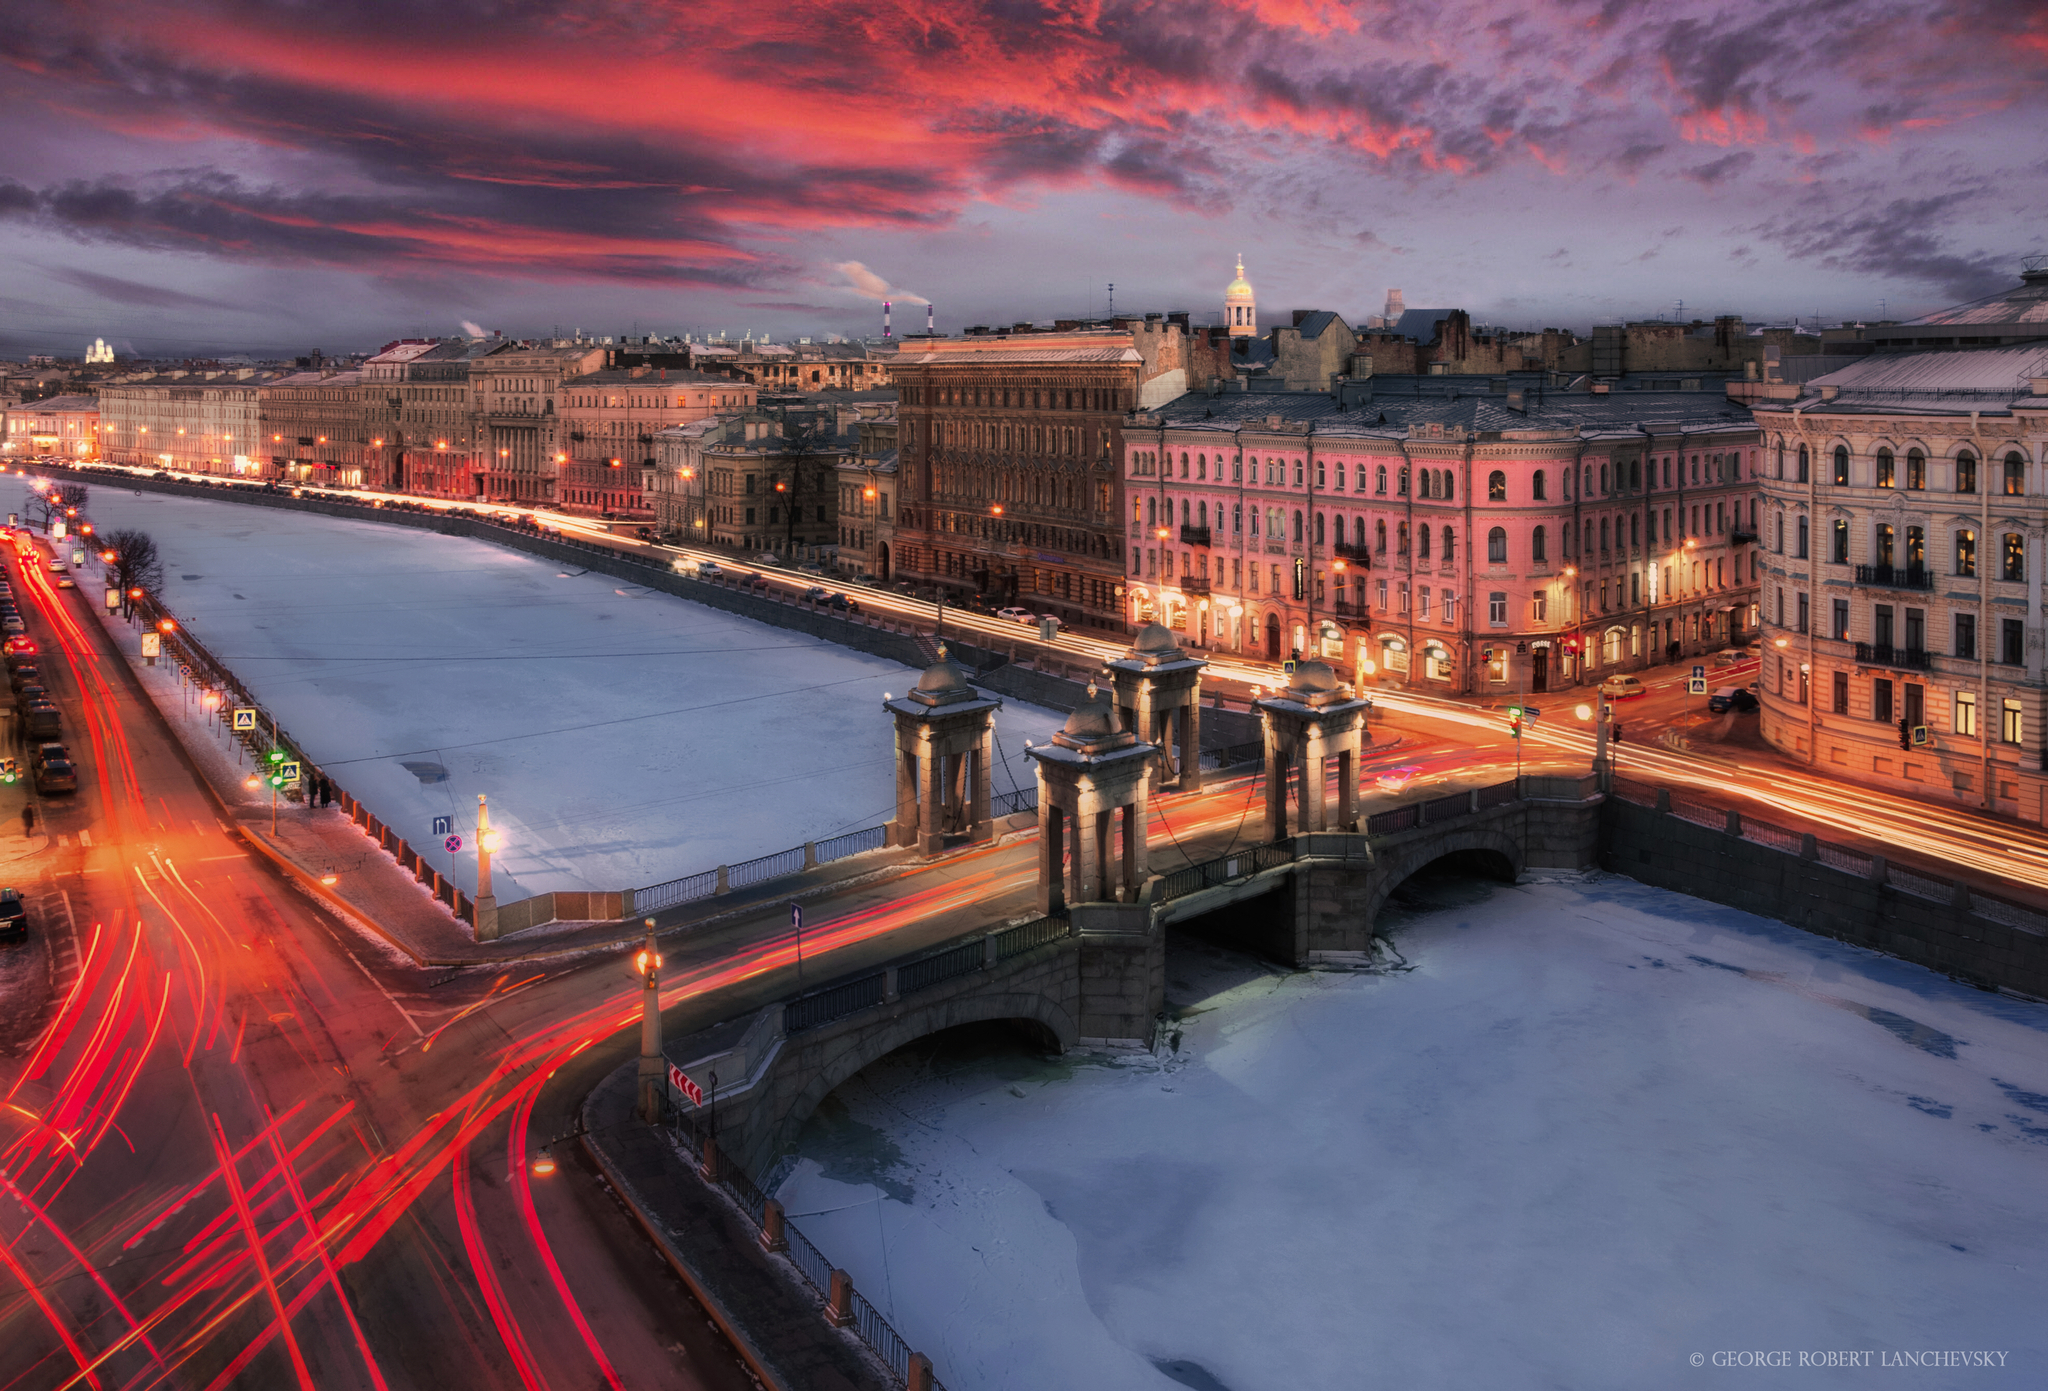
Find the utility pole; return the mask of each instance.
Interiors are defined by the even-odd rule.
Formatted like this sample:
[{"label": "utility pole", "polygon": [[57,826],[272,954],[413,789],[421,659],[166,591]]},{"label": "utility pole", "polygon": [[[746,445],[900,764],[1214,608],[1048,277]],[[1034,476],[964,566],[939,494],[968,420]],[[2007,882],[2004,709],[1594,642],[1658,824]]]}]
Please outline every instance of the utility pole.
[{"label": "utility pole", "polygon": [[648,1124],[658,1124],[661,1119],[666,1075],[659,996],[659,975],[661,960],[656,943],[654,918],[644,918],[646,933],[644,945],[635,958],[635,965],[642,978],[642,1037],[638,1073],[641,1118]]}]

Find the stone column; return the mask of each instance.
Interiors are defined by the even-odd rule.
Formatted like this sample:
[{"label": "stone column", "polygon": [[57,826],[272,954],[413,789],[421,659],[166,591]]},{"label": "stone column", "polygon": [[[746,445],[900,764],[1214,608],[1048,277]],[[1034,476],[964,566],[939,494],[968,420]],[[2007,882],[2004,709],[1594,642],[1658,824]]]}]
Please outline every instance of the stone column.
[{"label": "stone column", "polygon": [[943,846],[943,803],[945,784],[943,757],[937,750],[929,731],[921,731],[919,747],[919,771],[921,800],[923,804],[920,828],[920,843],[923,853],[928,856],[938,854]]},{"label": "stone column", "polygon": [[1198,791],[1201,785],[1201,772],[1200,768],[1201,744],[1200,694],[1198,685],[1182,707],[1182,742],[1185,753],[1179,787],[1182,792]]},{"label": "stone column", "polygon": [[1356,830],[1357,819],[1357,755],[1348,749],[1337,754],[1339,773],[1338,814],[1339,829],[1346,831]]},{"label": "stone column", "polygon": [[1269,843],[1284,839],[1288,834],[1287,795],[1288,750],[1282,745],[1282,738],[1269,717],[1265,728],[1266,758],[1266,838]]},{"label": "stone column", "polygon": [[993,743],[992,721],[982,731],[974,758],[972,785],[972,796],[969,819],[972,838],[978,841],[992,838],[991,798]]},{"label": "stone column", "polygon": [[1063,881],[1063,842],[1066,818],[1064,811],[1052,801],[1049,789],[1041,779],[1040,796],[1039,905],[1043,914],[1054,915],[1065,911],[1066,898]]},{"label": "stone column", "polygon": [[1320,725],[1310,724],[1304,732],[1301,765],[1298,784],[1300,797],[1299,828],[1305,832],[1320,832],[1326,829],[1325,768],[1324,742]]},{"label": "stone column", "polygon": [[898,744],[896,791],[896,814],[891,843],[900,846],[911,846],[917,843],[918,833],[919,803],[915,753],[902,747],[903,742],[899,731]]},{"label": "stone column", "polygon": [[1074,811],[1070,821],[1070,866],[1068,900],[1070,904],[1095,902],[1100,875],[1097,851],[1097,826],[1098,796],[1085,786],[1075,800]]}]

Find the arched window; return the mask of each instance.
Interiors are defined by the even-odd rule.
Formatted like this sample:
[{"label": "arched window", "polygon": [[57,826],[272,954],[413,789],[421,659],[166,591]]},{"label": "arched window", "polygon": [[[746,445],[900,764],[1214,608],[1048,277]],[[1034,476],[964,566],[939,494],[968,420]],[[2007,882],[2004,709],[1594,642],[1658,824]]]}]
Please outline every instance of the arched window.
[{"label": "arched window", "polygon": [[1443,561],[1448,565],[1456,560],[1456,534],[1454,528],[1447,525],[1442,528],[1441,536],[1442,556]]},{"label": "arched window", "polygon": [[1385,520],[1378,520],[1375,524],[1375,534],[1376,540],[1375,547],[1376,553],[1384,555],[1387,551],[1387,528]]},{"label": "arched window", "polygon": [[1400,467],[1397,485],[1399,496],[1405,496],[1409,495],[1410,478],[1408,465]]},{"label": "arched window", "polygon": [[1314,544],[1319,546],[1325,544],[1325,514],[1319,512],[1314,515]]},{"label": "arched window", "polygon": [[1157,498],[1147,498],[1146,503],[1146,526],[1151,527],[1157,526]]},{"label": "arched window", "polygon": [[2003,538],[2001,579],[2008,582],[2025,582],[2024,536],[2018,533],[2006,533]]},{"label": "arched window", "polygon": [[1955,533],[1955,573],[1958,577],[1973,578],[1976,573],[1976,538],[1973,530],[1962,530]]},{"label": "arched window", "polygon": [[1363,551],[1367,548],[1366,525],[1365,518],[1361,516],[1354,519],[1353,528],[1353,544],[1355,549]]},{"label": "arched window", "polygon": [[1455,475],[1451,470],[1445,470],[1443,476],[1443,486],[1442,495],[1447,500],[1453,500],[1455,496]]},{"label": "arched window", "polygon": [[1382,495],[1387,494],[1388,478],[1387,466],[1381,465],[1375,468],[1375,494]]},{"label": "arched window", "polygon": [[1610,551],[1610,518],[1602,517],[1599,521],[1599,550],[1604,553]]},{"label": "arched window", "polygon": [[1487,556],[1489,564],[1505,564],[1507,560],[1507,534],[1503,527],[1494,527],[1489,530],[1487,540]]},{"label": "arched window", "polygon": [[1966,450],[1957,455],[1955,470],[1955,492],[1960,493],[1975,493],[1977,489],[1977,462],[1974,455]]},{"label": "arched window", "polygon": [[1924,490],[1926,486],[1926,457],[1923,451],[1917,448],[1909,449],[1906,462],[1906,487],[1910,490]]},{"label": "arched window", "polygon": [[1809,481],[1810,463],[1808,446],[1802,443],[1797,449],[1797,469],[1795,481],[1803,483]]},{"label": "arched window", "polygon": [[1425,469],[1420,471],[1417,480],[1417,496],[1427,499],[1433,495],[1433,482],[1435,474],[1435,470]]},{"label": "arched window", "polygon": [[1541,501],[1546,499],[1546,478],[1545,471],[1539,469],[1534,472],[1532,479],[1532,496],[1534,500]]},{"label": "arched window", "polygon": [[1896,484],[1894,455],[1889,448],[1881,448],[1876,452],[1874,478],[1875,486],[1881,488],[1894,488]]},{"label": "arched window", "polygon": [[1640,546],[1640,517],[1632,514],[1630,518],[1630,544],[1632,548]]},{"label": "arched window", "polygon": [[1196,524],[1199,528],[1207,530],[1209,523],[1206,501],[1202,501],[1197,503],[1197,513]]},{"label": "arched window", "polygon": [[1232,528],[1232,534],[1240,534],[1242,530],[1242,516],[1243,510],[1241,505],[1235,504],[1231,508]]},{"label": "arched window", "polygon": [[1639,490],[1641,485],[1641,460],[1632,458],[1629,465],[1629,488],[1631,492]]},{"label": "arched window", "polygon": [[1849,470],[1849,452],[1846,446],[1839,445],[1834,448],[1832,458],[1832,483],[1836,486],[1848,486],[1850,481]]},{"label": "arched window", "polygon": [[1405,555],[1409,554],[1410,548],[1410,540],[1408,523],[1404,521],[1397,524],[1397,539],[1398,554]]},{"label": "arched window", "polygon": [[1180,478],[1185,479],[1190,477],[1189,466],[1189,457],[1187,453],[1183,452],[1180,458]]},{"label": "arched window", "polygon": [[1293,541],[1298,544],[1304,541],[1304,530],[1303,513],[1298,509],[1293,512]]},{"label": "arched window", "polygon": [[1533,529],[1531,536],[1531,561],[1535,564],[1547,564],[1547,536],[1545,526],[1539,525]]},{"label": "arched window", "polygon": [[2025,460],[2023,455],[2017,451],[2011,451],[2004,457],[2003,490],[2006,496],[2014,496],[2023,495],[2025,491]]},{"label": "arched window", "polygon": [[1496,470],[1490,473],[1488,479],[1488,501],[1502,502],[1506,500],[1507,490],[1506,479],[1504,471]]},{"label": "arched window", "polygon": [[1431,541],[1432,533],[1429,524],[1422,524],[1418,530],[1417,539],[1416,556],[1418,560],[1425,561],[1430,559],[1432,546]]}]

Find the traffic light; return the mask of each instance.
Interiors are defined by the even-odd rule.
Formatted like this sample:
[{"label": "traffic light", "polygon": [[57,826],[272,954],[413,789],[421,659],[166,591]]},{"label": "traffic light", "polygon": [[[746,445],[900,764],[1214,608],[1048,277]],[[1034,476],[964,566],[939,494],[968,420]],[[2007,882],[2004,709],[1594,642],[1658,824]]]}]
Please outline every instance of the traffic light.
[{"label": "traffic light", "polygon": [[1623,739],[1623,726],[1621,722],[1615,721],[1612,726],[1611,738],[1614,745],[1619,745]]},{"label": "traffic light", "polygon": [[1481,658],[1483,664],[1491,664],[1494,659],[1494,650],[1491,646],[1482,648]]},{"label": "traffic light", "polygon": [[279,749],[272,749],[268,756],[268,761],[272,764],[280,764],[285,761],[285,754],[283,750]]},{"label": "traffic light", "polygon": [[11,785],[19,780],[18,761],[14,758],[0,759],[0,783]]},{"label": "traffic light", "polygon": [[1524,712],[1520,706],[1514,706],[1507,709],[1508,722],[1512,737],[1519,738],[1522,731]]},{"label": "traffic light", "polygon": [[1899,744],[1902,749],[1911,749],[1911,735],[1909,723],[1904,717],[1898,721]]},{"label": "traffic light", "polygon": [[1564,650],[1571,655],[1577,655],[1581,649],[1581,640],[1577,635],[1566,636],[1563,642]]}]

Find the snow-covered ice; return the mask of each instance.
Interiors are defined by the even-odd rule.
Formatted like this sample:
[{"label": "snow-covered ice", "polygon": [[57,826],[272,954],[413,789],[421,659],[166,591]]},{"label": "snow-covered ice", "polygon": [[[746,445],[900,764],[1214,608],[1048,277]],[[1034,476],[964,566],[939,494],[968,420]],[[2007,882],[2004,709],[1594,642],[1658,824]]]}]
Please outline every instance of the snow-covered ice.
[{"label": "snow-covered ice", "polygon": [[[1413,969],[1388,975],[1286,973],[1188,938],[1173,942],[1168,971],[1179,1049],[1157,1056],[1036,1059],[991,1036],[902,1050],[844,1085],[819,1111],[779,1192],[790,1216],[933,1362],[951,1391],[1057,1387],[1263,1391],[1272,1388],[2018,1387],[2048,1385],[2048,1008],[1977,992],[1898,962],[1617,877],[1515,886],[1421,880],[1395,940]],[[2005,1368],[1800,1369],[1799,1354],[2003,1351]],[[1791,1369],[1716,1368],[1715,1353],[1788,1351]]]},{"label": "snow-covered ice", "polygon": [[[917,674],[892,662],[498,546],[403,527],[124,490],[92,482],[89,511],[98,528],[135,527],[151,532],[165,555],[170,609],[271,708],[312,759],[465,889],[473,888],[476,794],[485,794],[506,847],[494,858],[494,889],[501,902],[539,892],[643,886],[882,822],[893,810],[892,723],[879,707],[885,691],[901,695]],[[1010,701],[996,718],[1004,765],[994,773],[998,791],[1030,783],[1023,739],[1047,737],[1063,716]],[[464,835],[462,853],[447,855],[431,825],[445,814]]]}]

